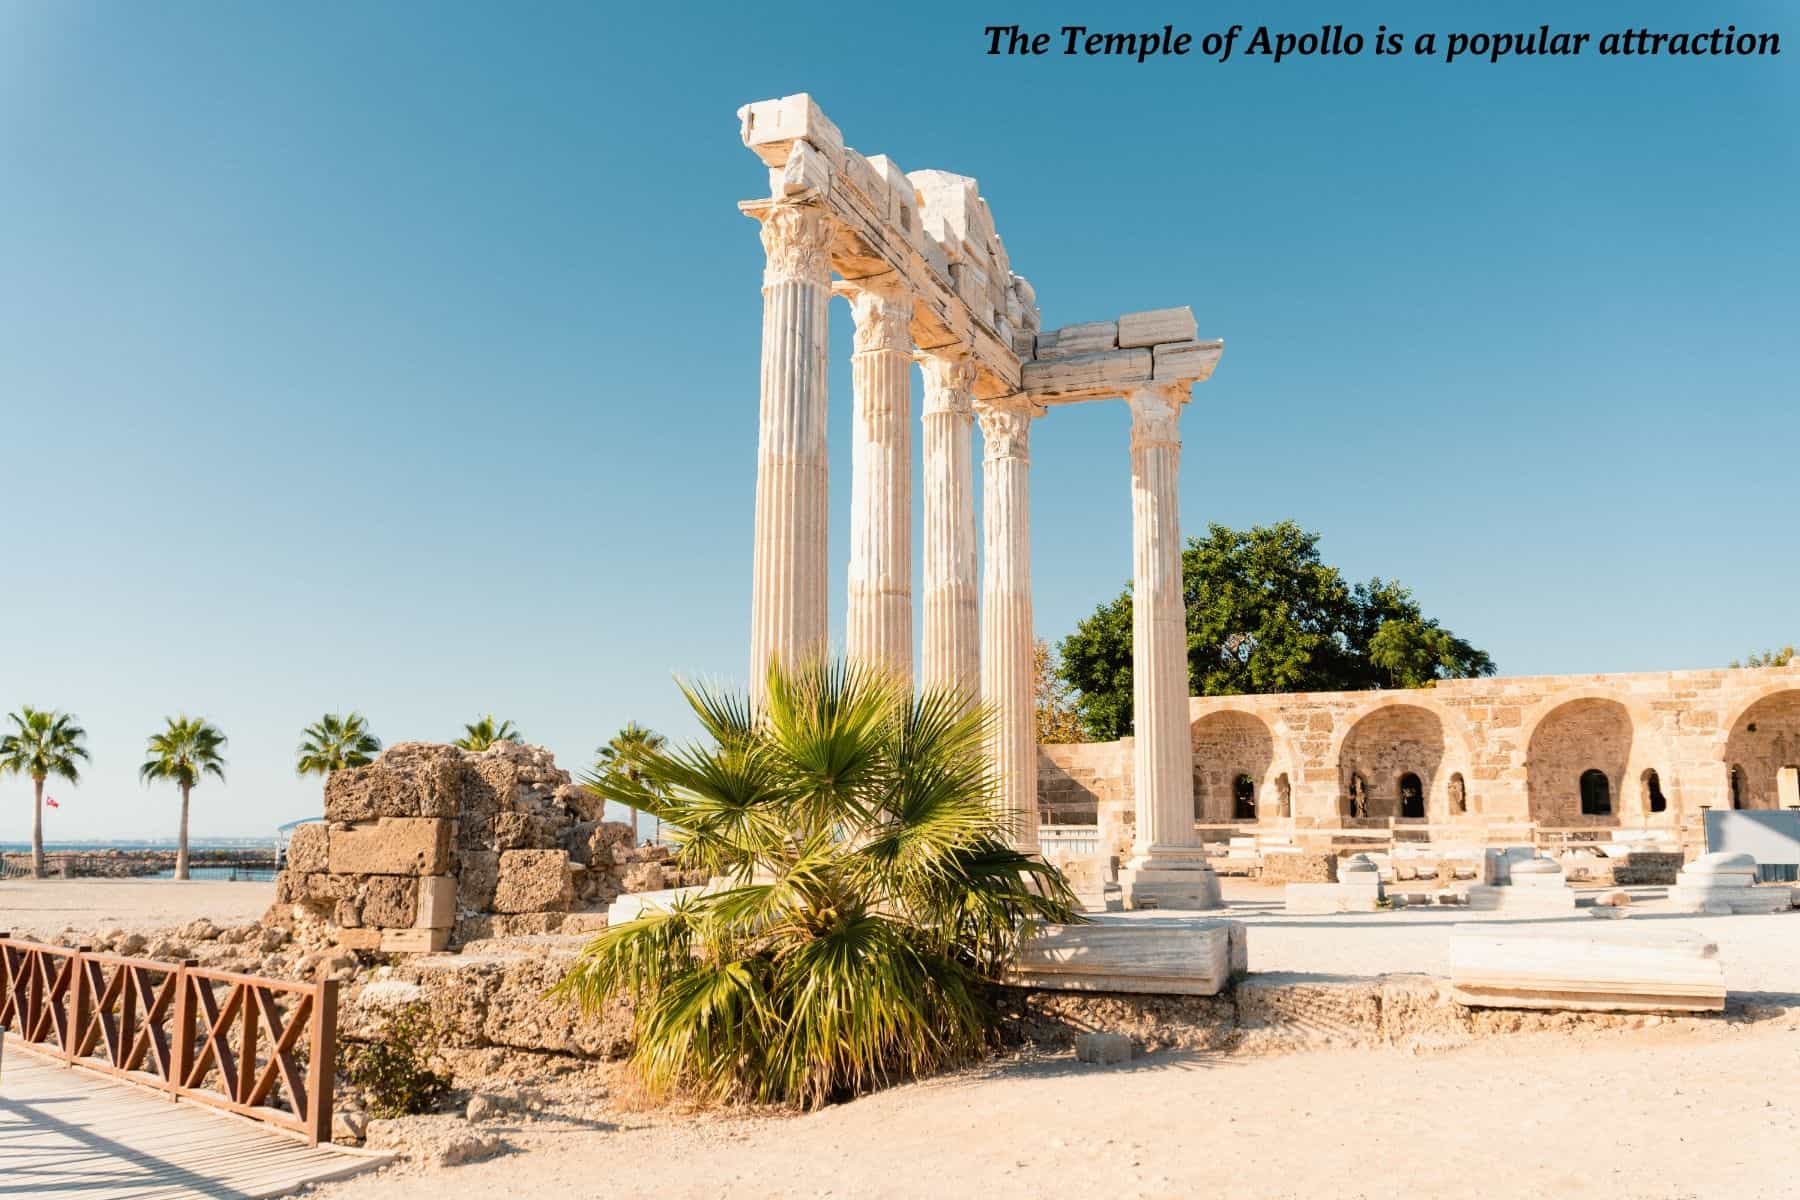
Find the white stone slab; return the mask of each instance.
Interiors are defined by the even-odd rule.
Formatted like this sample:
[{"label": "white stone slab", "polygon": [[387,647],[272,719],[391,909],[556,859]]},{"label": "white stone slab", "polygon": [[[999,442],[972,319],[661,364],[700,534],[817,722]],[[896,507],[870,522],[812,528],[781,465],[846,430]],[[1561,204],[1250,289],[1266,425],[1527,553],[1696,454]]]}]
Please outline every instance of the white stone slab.
[{"label": "white stone slab", "polygon": [[1720,1011],[1726,996],[1724,971],[1716,943],[1700,936],[1613,925],[1589,926],[1552,929],[1487,925],[1457,925],[1452,931],[1449,955],[1452,995],[1464,1005],[1487,1007],[1619,1011]]},{"label": "white stone slab", "polygon": [[1238,921],[1171,918],[1099,918],[1093,924],[1044,927],[1026,943],[1006,981],[1016,986],[1054,990],[1195,995],[1217,995],[1248,966],[1244,924]]},{"label": "white stone slab", "polygon": [[648,910],[666,910],[674,904],[690,896],[709,890],[710,884],[635,893],[622,894],[608,907],[607,918],[609,926],[634,920]]},{"label": "white stone slab", "polygon": [[[1022,372],[1023,387],[1035,400],[1048,401],[1084,398],[1119,393],[1130,385],[1148,382],[1151,376],[1152,352],[1144,349],[1132,349],[1040,360],[1023,364]],[[1040,353],[1044,335],[1039,334]]]},{"label": "white stone slab", "polygon": [[1118,346],[1124,348],[1153,346],[1159,343],[1193,342],[1197,335],[1197,323],[1191,308],[1185,306],[1124,314],[1117,322]]},{"label": "white stone slab", "polygon": [[1096,353],[1118,349],[1118,325],[1114,322],[1095,322],[1067,326],[1040,332],[1037,353],[1041,359],[1070,357],[1076,355]]},{"label": "white stone slab", "polygon": [[1154,350],[1153,379],[1159,382],[1199,382],[1209,378],[1222,356],[1223,340],[1206,340],[1157,345]]},{"label": "white stone slab", "polygon": [[1288,915],[1324,915],[1349,912],[1375,912],[1381,910],[1382,890],[1380,883],[1370,884],[1344,883],[1288,883],[1284,890],[1284,912]]},{"label": "white stone slab", "polygon": [[800,93],[778,99],[747,104],[738,110],[742,141],[770,166],[781,166],[785,163],[791,144],[798,140],[804,140],[823,152],[834,165],[842,160],[845,142],[841,133],[808,94]]}]

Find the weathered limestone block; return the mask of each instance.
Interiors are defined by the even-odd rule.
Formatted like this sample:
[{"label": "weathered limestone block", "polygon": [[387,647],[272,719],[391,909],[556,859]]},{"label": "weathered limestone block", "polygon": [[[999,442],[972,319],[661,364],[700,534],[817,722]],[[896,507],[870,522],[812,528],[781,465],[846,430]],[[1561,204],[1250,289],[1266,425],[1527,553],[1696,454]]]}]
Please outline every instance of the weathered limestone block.
[{"label": "weathered limestone block", "polygon": [[362,923],[368,926],[386,928],[407,928],[413,925],[417,914],[418,880],[412,877],[394,876],[371,876],[363,887],[362,912]]},{"label": "weathered limestone block", "polygon": [[624,873],[622,879],[623,890],[627,892],[653,892],[663,890],[667,885],[666,874],[661,863],[653,862],[643,862],[629,866]]},{"label": "weathered limestone block", "polygon": [[445,949],[449,943],[451,930],[447,929],[421,928],[382,929],[377,949],[384,953],[421,954],[434,953]]},{"label": "weathered limestone block", "polygon": [[1325,851],[1264,852],[1260,860],[1259,877],[1263,883],[1334,883],[1338,879],[1339,857],[1333,852]]},{"label": "weathered limestone block", "polygon": [[1209,378],[1222,356],[1223,340],[1209,340],[1156,345],[1154,352],[1152,379],[1157,382],[1199,382]]},{"label": "weathered limestone block", "polygon": [[396,744],[367,766],[333,772],[325,784],[325,817],[331,822],[360,822],[382,817],[454,817],[459,809],[461,784],[461,752],[449,745],[413,742]]},{"label": "weathered limestone block", "polygon": [[1450,949],[1451,983],[1455,1000],[1469,1006],[1616,1011],[1721,1011],[1726,995],[1724,971],[1716,943],[1694,935],[1612,926],[1574,930],[1525,926],[1470,925],[1453,928]]},{"label": "weathered limestone block", "polygon": [[531,849],[546,849],[560,844],[564,826],[552,817],[515,812],[498,814],[493,818],[491,845],[498,850]]},{"label": "weathered limestone block", "polygon": [[1186,995],[1215,995],[1226,989],[1247,963],[1244,925],[1237,921],[1182,919],[1126,919],[1100,917],[1091,925],[1047,926],[1026,942],[1005,981],[1014,986],[1079,991],[1132,992]]},{"label": "weathered limestone block", "polygon": [[568,910],[573,900],[573,889],[568,855],[562,850],[513,850],[499,854],[499,871],[493,906],[495,912],[505,913],[559,912]]},{"label": "weathered limestone block", "polygon": [[1129,385],[1147,382],[1152,378],[1153,361],[1152,350],[1133,349],[1091,353],[1029,362],[1022,366],[1023,386],[1033,397],[1048,400],[1088,396],[1123,390]]},{"label": "weathered limestone block", "polygon": [[808,94],[801,93],[777,99],[749,104],[738,109],[743,143],[771,166],[784,166],[793,142],[804,141],[823,153],[833,164],[842,163],[846,145],[841,133]]},{"label": "weathered limestone block", "polygon": [[332,827],[329,836],[329,867],[333,874],[381,874],[434,875],[451,873],[455,865],[453,842],[454,822],[450,820],[384,817],[374,822],[344,827]]},{"label": "weathered limestone block", "polygon": [[1197,336],[1197,322],[1190,307],[1183,306],[1121,315],[1117,324],[1118,336],[1117,343],[1120,348],[1147,347],[1162,343],[1192,342]]},{"label": "weathered limestone block", "polygon": [[1107,1065],[1128,1062],[1132,1059],[1132,1044],[1129,1036],[1117,1033],[1092,1032],[1078,1035],[1076,1039],[1076,1056],[1080,1062]]},{"label": "weathered limestone block", "polygon": [[492,911],[499,874],[499,853],[495,851],[465,851],[459,855],[460,869],[458,880],[457,904],[463,910],[473,912]]},{"label": "weathered limestone block", "polygon": [[323,823],[310,823],[295,828],[290,836],[287,849],[286,870],[300,874],[325,872],[328,868],[329,827]]},{"label": "weathered limestone block", "polygon": [[453,875],[423,877],[417,881],[417,901],[414,927],[430,929],[449,929],[456,923],[458,880]]},{"label": "weathered limestone block", "polygon": [[319,902],[334,902],[350,898],[356,894],[358,880],[353,876],[319,872],[300,877],[301,881],[295,892],[297,899]]},{"label": "weathered limestone block", "polygon": [[1120,325],[1116,322],[1107,321],[1078,324],[1040,332],[1037,344],[1037,356],[1041,359],[1059,358],[1064,359],[1077,355],[1109,351],[1120,348]]}]

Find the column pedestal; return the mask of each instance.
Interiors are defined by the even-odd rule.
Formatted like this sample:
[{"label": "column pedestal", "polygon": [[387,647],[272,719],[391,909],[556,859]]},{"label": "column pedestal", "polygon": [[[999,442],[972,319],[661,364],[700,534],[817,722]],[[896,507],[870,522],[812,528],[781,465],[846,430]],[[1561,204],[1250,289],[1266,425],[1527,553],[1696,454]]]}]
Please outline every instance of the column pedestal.
[{"label": "column pedestal", "polygon": [[1191,738],[1189,733],[1187,648],[1178,501],[1180,443],[1178,419],[1189,385],[1132,392],[1127,398],[1132,411],[1134,774],[1137,828],[1133,857],[1120,874],[1125,903],[1132,908],[1200,910],[1221,907],[1219,886],[1194,827]]}]

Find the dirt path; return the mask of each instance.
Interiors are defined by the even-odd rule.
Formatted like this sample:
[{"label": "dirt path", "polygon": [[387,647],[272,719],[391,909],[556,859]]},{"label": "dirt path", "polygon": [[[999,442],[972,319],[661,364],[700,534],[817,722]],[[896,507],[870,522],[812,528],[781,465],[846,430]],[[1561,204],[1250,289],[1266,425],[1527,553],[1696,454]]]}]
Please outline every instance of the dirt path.
[{"label": "dirt path", "polygon": [[222,927],[257,922],[274,899],[274,884],[204,880],[180,881],[154,879],[47,879],[0,881],[0,928],[22,938],[48,938],[69,927],[86,934],[103,927],[142,931],[180,925],[203,916]]},{"label": "dirt path", "polygon": [[1724,1025],[1697,1035],[1669,1031],[1500,1039],[1436,1056],[1344,1050],[1264,1059],[1157,1056],[1123,1067],[1086,1067],[1066,1059],[1023,1061],[891,1091],[811,1116],[786,1120],[658,1119],[624,1113],[587,1125],[483,1126],[515,1148],[497,1159],[431,1173],[389,1172],[316,1190],[332,1200],[440,1200],[444,1197],[857,1197],[1286,1197],[1327,1198],[1604,1197],[1608,1200],[1791,1196],[1800,1170],[1800,1030]]}]

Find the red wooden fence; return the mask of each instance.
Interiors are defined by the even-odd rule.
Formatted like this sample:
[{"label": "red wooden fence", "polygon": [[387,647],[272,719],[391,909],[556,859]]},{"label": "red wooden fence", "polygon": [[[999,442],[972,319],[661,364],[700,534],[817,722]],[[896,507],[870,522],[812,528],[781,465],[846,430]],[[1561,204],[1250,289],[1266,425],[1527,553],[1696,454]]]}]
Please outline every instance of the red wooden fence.
[{"label": "red wooden fence", "polygon": [[74,1065],[167,1092],[173,1098],[205,1103],[300,1134],[314,1145],[330,1141],[336,1052],[337,982],[308,984],[204,969],[191,962],[177,964],[18,941],[0,932],[0,1023],[14,1036]]}]

